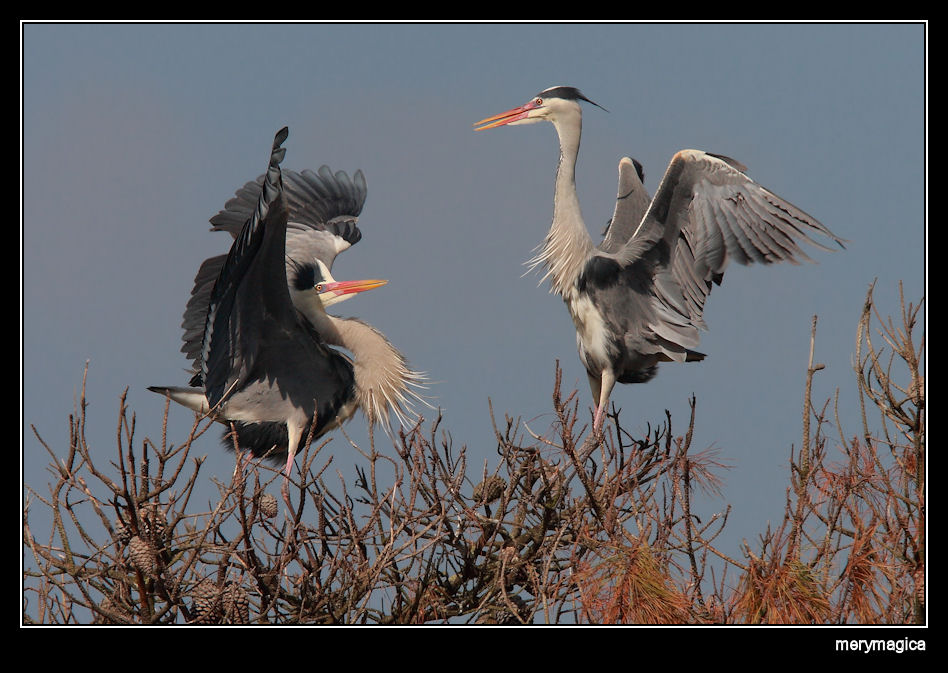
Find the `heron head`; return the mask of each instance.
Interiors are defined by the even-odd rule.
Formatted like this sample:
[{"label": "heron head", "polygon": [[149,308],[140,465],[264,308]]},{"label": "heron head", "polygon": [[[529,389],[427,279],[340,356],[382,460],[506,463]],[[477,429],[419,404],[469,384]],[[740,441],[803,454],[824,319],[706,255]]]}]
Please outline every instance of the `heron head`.
[{"label": "heron head", "polygon": [[544,121],[554,122],[564,117],[574,115],[581,118],[580,101],[584,101],[601,108],[606,109],[584,96],[576,87],[562,86],[554,86],[539,93],[526,103],[507,111],[484,119],[474,124],[476,131],[484,130],[504,125],[526,124]]},{"label": "heron head", "polygon": [[324,308],[348,299],[359,293],[377,288],[385,285],[388,281],[375,279],[365,280],[339,281],[334,279],[326,265],[320,259],[314,259],[312,263],[295,263],[292,281],[292,288],[297,292],[304,292],[315,291],[319,298]]}]

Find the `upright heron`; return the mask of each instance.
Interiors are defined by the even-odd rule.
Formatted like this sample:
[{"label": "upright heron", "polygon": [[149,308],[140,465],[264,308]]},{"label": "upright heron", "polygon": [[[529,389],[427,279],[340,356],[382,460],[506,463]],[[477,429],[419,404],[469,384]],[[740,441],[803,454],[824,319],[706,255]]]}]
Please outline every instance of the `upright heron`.
[{"label": "upright heron", "polygon": [[475,123],[476,130],[546,121],[553,123],[559,139],[560,155],[556,173],[552,224],[540,251],[529,264],[546,267],[552,291],[560,295],[567,305],[576,328],[578,353],[587,373],[595,407],[593,430],[599,434],[615,383],[645,383],[655,376],[659,362],[702,360],[706,355],[693,350],[699,343],[699,329],[707,329],[702,311],[713,284],[720,284],[727,265],[732,260],[742,264],[810,260],[797,244],[801,240],[825,250],[830,249],[814,240],[810,234],[822,234],[842,246],[844,241],[803,211],[748,178],[743,165],[731,158],[688,149],[675,153],[652,200],[643,187],[640,166],[627,157],[620,159],[618,193],[613,215],[603,241],[596,247],[584,224],[576,191],[575,167],[580,145],[583,101],[601,108],[574,87],[558,86],[545,89],[523,105]]},{"label": "upright heron", "polygon": [[[208,259],[201,265],[184,316],[184,351],[195,365],[190,387],[152,387],[148,388],[235,428],[238,446],[252,451],[255,456],[286,457],[285,475],[289,476],[296,452],[305,444],[311,428],[315,439],[343,423],[360,407],[370,423],[390,428],[389,413],[406,422],[413,401],[425,401],[412,388],[422,386],[424,376],[410,369],[404,357],[379,331],[360,320],[327,315],[325,307],[386,283],[382,281],[335,281],[329,270],[336,255],[362,238],[356,223],[367,191],[360,171],[352,182],[342,171],[333,175],[328,168],[297,173],[280,169],[288,130],[284,128],[275,136],[267,174],[244,186],[211,221],[216,229],[229,231],[236,237],[228,254]],[[330,346],[340,346],[352,352],[352,359]],[[234,440],[225,433],[225,444],[232,445]]]}]

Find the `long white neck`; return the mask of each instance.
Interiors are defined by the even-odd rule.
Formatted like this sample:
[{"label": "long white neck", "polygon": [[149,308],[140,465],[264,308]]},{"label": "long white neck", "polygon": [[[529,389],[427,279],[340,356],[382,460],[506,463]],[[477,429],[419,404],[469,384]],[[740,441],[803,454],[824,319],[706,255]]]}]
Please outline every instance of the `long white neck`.
[{"label": "long white neck", "polygon": [[373,327],[355,318],[339,318],[328,316],[338,336],[338,341],[330,342],[349,350],[354,356],[354,373],[359,404],[369,421],[388,428],[390,411],[404,425],[410,424],[414,411],[412,407],[414,401],[425,401],[413,388],[424,387],[424,375],[411,369],[403,355],[390,343],[384,335]]},{"label": "long white neck", "polygon": [[527,263],[533,268],[542,264],[548,270],[542,279],[551,278],[551,291],[563,296],[569,292],[594,246],[584,223],[576,190],[575,172],[581,137],[581,115],[577,115],[553,122],[559,138],[560,152],[555,181],[553,217],[551,227],[538,254]]},{"label": "long white neck", "polygon": [[311,291],[293,291],[293,301],[295,306],[310,322],[325,342],[348,350],[353,355],[353,367],[358,404],[369,421],[383,426],[387,431],[390,427],[389,413],[393,413],[401,424],[406,425],[410,424],[415,413],[412,407],[415,400],[428,404],[413,388],[425,388],[425,376],[411,369],[402,354],[375,328],[355,318],[340,318],[328,314],[324,311],[316,293]]}]

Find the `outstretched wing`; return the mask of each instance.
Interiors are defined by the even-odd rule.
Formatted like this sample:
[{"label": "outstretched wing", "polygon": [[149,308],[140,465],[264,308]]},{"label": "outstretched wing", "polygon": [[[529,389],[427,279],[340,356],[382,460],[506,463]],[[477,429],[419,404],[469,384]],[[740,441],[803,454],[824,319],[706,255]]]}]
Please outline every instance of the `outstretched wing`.
[{"label": "outstretched wing", "polygon": [[[283,170],[284,190],[288,213],[287,238],[287,256],[300,262],[318,259],[331,269],[335,256],[360,240],[361,233],[356,225],[367,195],[366,181],[360,169],[351,178],[343,171],[332,172],[325,164],[316,173],[308,169],[301,172]],[[240,188],[220,212],[210,219],[214,231],[227,231],[236,236],[256,205],[264,175]]]},{"label": "outstretched wing", "polygon": [[286,151],[282,146],[289,133],[285,126],[276,134],[271,151],[268,168],[256,206],[235,240],[221,267],[219,275],[210,293],[201,354],[201,374],[209,407],[213,409],[222,401],[236,382],[244,379],[253,368],[255,357],[267,319],[275,322],[296,320],[284,273],[271,273],[273,267],[285,268],[285,235],[287,215],[282,189],[280,165]]},{"label": "outstretched wing", "polygon": [[650,279],[651,287],[646,289],[652,308],[647,327],[656,337],[665,356],[682,361],[689,350],[699,343],[698,330],[705,328],[703,316],[704,305],[714,283],[719,284],[730,261],[742,264],[811,261],[799,244],[803,241],[818,248],[830,250],[813,236],[825,237],[843,247],[843,240],[810,215],[750,179],[744,172],[745,167],[732,159],[695,150],[682,150],[674,156],[648,209],[632,237],[614,256],[620,267]]},{"label": "outstretched wing", "polygon": [[[358,242],[362,235],[357,225],[367,194],[366,182],[362,170],[357,170],[351,179],[344,171],[333,172],[325,164],[316,173],[308,169],[301,172],[282,170],[284,196],[288,214],[286,230],[286,258],[288,277],[292,277],[294,265],[311,263],[318,258],[330,269],[336,256]],[[201,386],[201,350],[210,294],[228,255],[220,255],[204,260],[196,274],[191,294],[183,315],[183,343],[181,350],[192,363],[192,386]],[[210,219],[214,231],[226,231],[236,238],[257,207],[266,175],[262,175],[239,188],[223,209]]]}]

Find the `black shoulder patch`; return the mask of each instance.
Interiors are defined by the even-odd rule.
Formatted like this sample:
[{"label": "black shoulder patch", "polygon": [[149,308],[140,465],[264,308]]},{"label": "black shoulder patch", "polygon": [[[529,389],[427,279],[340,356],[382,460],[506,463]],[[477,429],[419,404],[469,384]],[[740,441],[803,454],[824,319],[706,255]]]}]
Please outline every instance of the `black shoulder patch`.
[{"label": "black shoulder patch", "polygon": [[622,267],[616,260],[598,255],[595,255],[589,259],[577,280],[577,287],[581,292],[587,290],[587,286],[598,288],[605,288],[617,284]]}]

